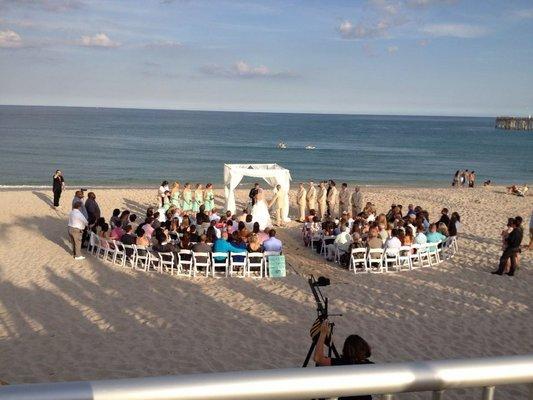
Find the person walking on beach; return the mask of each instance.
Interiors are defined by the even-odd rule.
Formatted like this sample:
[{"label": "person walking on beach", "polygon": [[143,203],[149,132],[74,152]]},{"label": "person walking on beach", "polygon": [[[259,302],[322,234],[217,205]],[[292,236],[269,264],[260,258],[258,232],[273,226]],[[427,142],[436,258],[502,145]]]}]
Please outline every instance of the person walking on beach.
[{"label": "person walking on beach", "polygon": [[83,233],[88,224],[87,220],[80,210],[82,203],[81,201],[73,203],[72,210],[69,215],[68,226],[68,234],[71,242],[73,254],[75,260],[82,260],[86,258],[81,254],[82,238]]},{"label": "person walking on beach", "polygon": [[64,178],[62,173],[60,170],[56,170],[55,174],[53,176],[53,206],[57,208],[58,206],[59,208],[59,203],[62,191],[64,190]]},{"label": "person walking on beach", "polygon": [[306,212],[307,191],[305,188],[303,183],[299,183],[299,189],[297,193],[297,203],[299,211],[299,222],[305,222]]},{"label": "person walking on beach", "polygon": [[309,188],[306,195],[307,207],[310,210],[316,210],[317,192],[316,188],[313,181],[309,181]]},{"label": "person walking on beach", "polygon": [[506,275],[514,276],[517,265],[517,256],[520,250],[520,246],[523,238],[523,231],[521,227],[522,217],[516,217],[512,223],[512,230],[509,234],[505,240],[506,247],[502,254],[500,258],[498,269],[496,271],[492,271],[492,274],[503,275],[506,265],[509,260],[511,265],[510,270]]},{"label": "person walking on beach", "polygon": [[347,183],[342,183],[340,192],[339,193],[339,216],[343,215],[343,213],[347,213],[351,210],[349,210],[350,206],[350,194],[348,190],[348,186]]},{"label": "person walking on beach", "polygon": [[459,185],[460,175],[460,170],[457,170],[454,175],[452,183],[452,187],[457,187]]},{"label": "person walking on beach", "polygon": [[354,191],[351,196],[352,216],[354,218],[362,211],[362,207],[363,201],[362,194],[360,190],[359,186],[356,186]]}]

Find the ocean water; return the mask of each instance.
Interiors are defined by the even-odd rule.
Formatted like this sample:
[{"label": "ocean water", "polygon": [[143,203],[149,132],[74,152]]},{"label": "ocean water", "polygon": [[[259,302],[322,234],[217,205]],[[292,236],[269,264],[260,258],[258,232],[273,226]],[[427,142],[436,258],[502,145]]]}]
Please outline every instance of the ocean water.
[{"label": "ocean water", "polygon": [[[223,163],[274,162],[291,170],[293,181],[330,179],[368,185],[385,185],[440,186],[449,184],[456,169],[476,170],[479,183],[487,179],[506,184],[530,182],[533,177],[533,132],[514,132],[495,130],[493,118],[433,117],[255,113],[52,107],[0,106],[0,185],[49,185],[54,170],[61,169],[64,173],[67,184],[81,186],[111,185],[132,186],[158,185],[163,179],[219,184],[223,182]],[[286,142],[287,149],[281,150],[276,147],[280,141]],[[316,150],[305,150],[306,145],[316,146]]]}]

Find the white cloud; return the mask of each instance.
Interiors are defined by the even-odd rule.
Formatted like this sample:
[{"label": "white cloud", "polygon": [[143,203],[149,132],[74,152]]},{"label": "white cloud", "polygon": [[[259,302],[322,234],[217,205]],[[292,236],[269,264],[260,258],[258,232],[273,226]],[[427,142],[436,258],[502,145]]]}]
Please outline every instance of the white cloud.
[{"label": "white cloud", "polygon": [[13,31],[8,29],[9,30],[0,31],[0,48],[18,48],[22,47],[23,44],[21,36],[17,33]]},{"label": "white cloud", "polygon": [[341,22],[338,28],[342,38],[347,39],[362,39],[382,37],[386,37],[388,34],[388,30],[391,25],[387,20],[382,19],[373,25],[359,23],[355,25],[350,21],[346,20]]},{"label": "white cloud", "polygon": [[446,37],[469,38],[476,38],[484,36],[488,33],[487,29],[481,26],[465,24],[444,23],[442,24],[431,24],[424,26],[421,30],[423,33],[438,37]]},{"label": "white cloud", "polygon": [[399,1],[387,0],[370,0],[369,3],[375,8],[385,14],[391,15],[395,15],[399,13],[401,8],[401,4]]},{"label": "white cloud", "polygon": [[276,72],[264,65],[252,66],[246,62],[241,60],[229,67],[221,66],[217,64],[202,66],[201,71],[205,74],[215,76],[234,78],[273,78],[292,77],[296,74],[289,72]]},{"label": "white cloud", "polygon": [[387,49],[387,51],[389,54],[393,54],[398,52],[399,48],[398,46],[390,46]]},{"label": "white cloud", "polygon": [[120,46],[119,42],[112,41],[105,33],[99,33],[92,36],[82,36],[79,42],[80,45],[88,47],[98,47],[111,48],[115,48]]},{"label": "white cloud", "polygon": [[529,8],[531,9],[527,9],[517,10],[512,13],[513,16],[518,18],[521,19],[533,19],[533,8]]},{"label": "white cloud", "polygon": [[408,7],[415,8],[424,8],[435,5],[447,5],[452,4],[457,2],[457,0],[406,0],[406,4]]},{"label": "white cloud", "polygon": [[184,45],[180,42],[171,40],[163,40],[154,42],[147,44],[146,47],[151,48],[163,48],[176,49],[184,47],[182,46]]}]

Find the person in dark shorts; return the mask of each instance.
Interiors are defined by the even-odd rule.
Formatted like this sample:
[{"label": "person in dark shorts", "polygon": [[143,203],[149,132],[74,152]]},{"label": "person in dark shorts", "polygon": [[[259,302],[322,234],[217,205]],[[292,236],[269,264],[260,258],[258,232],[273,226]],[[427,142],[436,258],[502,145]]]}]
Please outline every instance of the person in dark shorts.
[{"label": "person in dark shorts", "polygon": [[[370,346],[363,338],[358,335],[351,335],[346,338],[340,358],[331,358],[324,355],[324,346],[326,338],[329,334],[330,330],[329,324],[327,320],[322,322],[320,330],[320,335],[315,348],[314,360],[317,365],[322,366],[335,366],[346,365],[369,364],[374,364],[369,359],[371,355],[371,350]],[[372,400],[372,395],[360,395],[358,396],[339,397],[339,400]]]},{"label": "person in dark shorts", "polygon": [[53,202],[53,206],[58,208],[61,195],[61,194],[64,188],[64,178],[62,173],[60,170],[56,170],[56,171],[53,176],[53,195],[54,197]]}]

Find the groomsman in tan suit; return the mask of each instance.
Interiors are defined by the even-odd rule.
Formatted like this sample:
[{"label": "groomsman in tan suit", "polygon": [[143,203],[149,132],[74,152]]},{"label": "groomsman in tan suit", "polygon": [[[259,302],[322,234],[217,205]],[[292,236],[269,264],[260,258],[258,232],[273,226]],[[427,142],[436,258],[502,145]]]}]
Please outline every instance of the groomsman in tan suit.
[{"label": "groomsman in tan suit", "polygon": [[362,192],[361,194],[359,186],[355,186],[355,190],[352,194],[351,198],[352,212],[352,217],[354,218],[362,211],[363,203]]},{"label": "groomsman in tan suit", "polygon": [[299,222],[305,222],[306,214],[306,212],[307,190],[305,188],[303,183],[299,183],[299,189],[297,195],[297,203],[299,211]]},{"label": "groomsman in tan suit", "polygon": [[336,217],[336,213],[338,201],[338,191],[336,187],[336,185],[334,181],[330,181],[330,189],[328,194],[327,197],[328,215],[334,218]]},{"label": "groomsman in tan suit", "polygon": [[285,191],[280,187],[282,186],[278,184],[276,187],[276,191],[275,195],[269,204],[269,208],[275,205],[276,213],[276,224],[279,226],[284,226],[283,216],[286,209],[286,201],[285,197],[286,195]]},{"label": "groomsman in tan suit", "polygon": [[327,209],[327,190],[325,186],[325,182],[321,182],[319,187],[318,200],[318,214],[320,219],[323,219],[326,213]]},{"label": "groomsman in tan suit", "polygon": [[309,210],[314,209],[316,210],[316,205],[317,195],[316,188],[313,181],[309,181],[309,189],[307,192],[306,197],[307,203],[307,207]]},{"label": "groomsman in tan suit", "polygon": [[340,192],[339,193],[339,217],[340,215],[341,217],[344,212],[348,213],[350,210],[350,194],[346,183],[342,183]]}]

